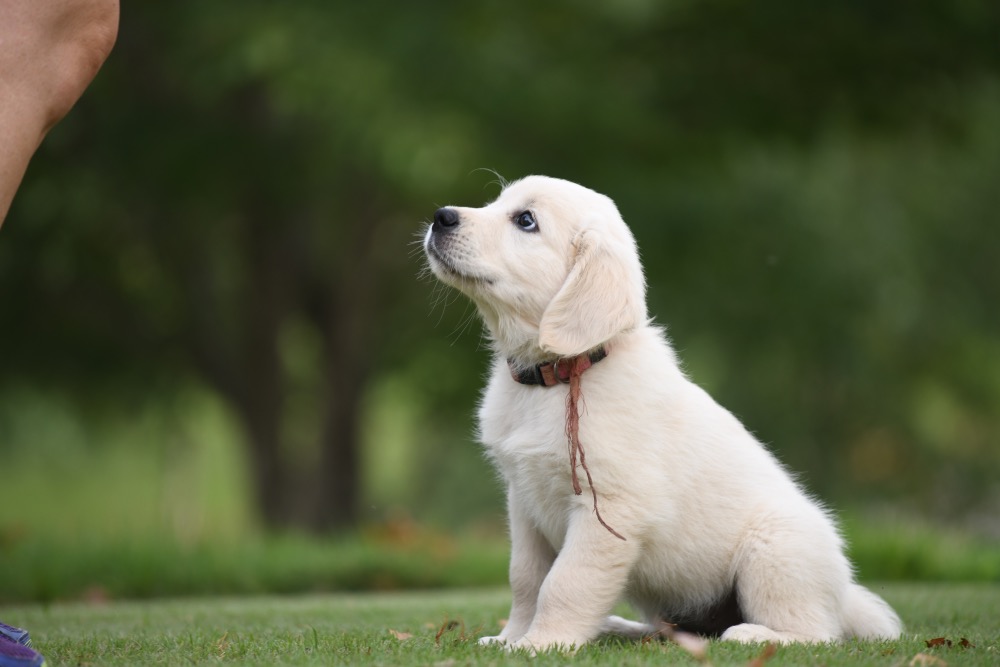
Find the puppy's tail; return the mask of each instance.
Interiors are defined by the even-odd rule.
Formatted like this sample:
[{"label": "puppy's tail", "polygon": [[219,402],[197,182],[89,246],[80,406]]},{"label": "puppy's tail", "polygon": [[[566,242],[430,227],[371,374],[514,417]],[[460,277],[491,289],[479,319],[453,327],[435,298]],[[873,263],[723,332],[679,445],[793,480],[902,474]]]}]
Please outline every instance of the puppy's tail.
[{"label": "puppy's tail", "polygon": [[842,611],[842,620],[845,637],[855,637],[861,639],[897,639],[902,632],[902,623],[892,608],[879,596],[859,584],[852,583],[845,592]]}]

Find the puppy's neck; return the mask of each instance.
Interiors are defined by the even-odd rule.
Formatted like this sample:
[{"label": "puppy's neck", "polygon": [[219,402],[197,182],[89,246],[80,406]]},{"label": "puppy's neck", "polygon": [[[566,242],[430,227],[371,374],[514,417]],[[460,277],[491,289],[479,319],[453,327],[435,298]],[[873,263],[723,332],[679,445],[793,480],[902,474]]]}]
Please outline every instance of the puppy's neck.
[{"label": "puppy's neck", "polygon": [[477,300],[476,304],[485,325],[494,354],[505,359],[514,360],[514,363],[525,368],[555,360],[557,356],[542,350],[538,344],[538,323],[529,321],[519,314],[512,314],[502,309],[495,308],[490,304]]},{"label": "puppy's neck", "polygon": [[496,356],[505,359],[512,370],[523,370],[536,367],[541,364],[551,363],[558,360],[560,356],[550,353],[546,353],[538,346],[536,341],[527,342],[522,346],[512,349],[501,344],[497,341],[493,340],[493,349]]},{"label": "puppy's neck", "polygon": [[[494,308],[491,304],[476,300],[476,304],[485,325],[492,350],[497,357],[506,360],[513,370],[526,370],[542,364],[553,362],[565,357],[542,348],[539,344],[539,325],[518,314],[511,314],[501,309]],[[599,342],[590,349],[583,352],[584,355],[602,346],[609,348],[616,346],[616,340],[626,338],[638,329],[619,332],[608,340]]]}]

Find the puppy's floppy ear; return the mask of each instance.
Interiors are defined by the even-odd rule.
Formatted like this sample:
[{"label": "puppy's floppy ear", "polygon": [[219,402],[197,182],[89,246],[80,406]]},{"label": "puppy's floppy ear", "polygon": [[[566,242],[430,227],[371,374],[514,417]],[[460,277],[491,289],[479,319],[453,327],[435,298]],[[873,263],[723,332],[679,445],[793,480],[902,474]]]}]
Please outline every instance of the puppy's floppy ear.
[{"label": "puppy's floppy ear", "polygon": [[573,241],[574,255],[572,267],[565,281],[544,312],[539,327],[539,345],[543,351],[566,357],[582,354],[608,340],[615,335],[644,323],[646,318],[645,285],[634,242],[626,243],[618,239],[611,239],[594,229],[583,229]]}]

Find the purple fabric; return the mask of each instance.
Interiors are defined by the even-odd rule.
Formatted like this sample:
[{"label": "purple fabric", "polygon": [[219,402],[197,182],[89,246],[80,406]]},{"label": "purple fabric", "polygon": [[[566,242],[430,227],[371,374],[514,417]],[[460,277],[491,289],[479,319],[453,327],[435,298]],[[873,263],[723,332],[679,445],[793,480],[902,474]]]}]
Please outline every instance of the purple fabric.
[{"label": "purple fabric", "polygon": [[25,646],[30,646],[31,643],[28,631],[0,622],[0,635],[5,635],[9,638]]},{"label": "purple fabric", "polygon": [[44,660],[41,655],[32,649],[22,645],[8,637],[5,633],[0,633],[0,667],[40,667],[44,664]]}]

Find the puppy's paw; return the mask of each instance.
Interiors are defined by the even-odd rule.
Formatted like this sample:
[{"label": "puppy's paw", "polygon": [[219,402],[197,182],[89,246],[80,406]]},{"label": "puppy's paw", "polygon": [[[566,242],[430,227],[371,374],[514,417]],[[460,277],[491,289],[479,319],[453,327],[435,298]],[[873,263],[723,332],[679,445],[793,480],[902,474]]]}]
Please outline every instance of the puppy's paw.
[{"label": "puppy's paw", "polygon": [[787,643],[788,640],[784,638],[781,634],[762,625],[743,623],[729,628],[721,635],[720,639],[724,641],[734,641],[747,644],[758,643],[768,643],[772,642]]},{"label": "puppy's paw", "polygon": [[556,651],[573,654],[582,642],[578,643],[570,641],[548,640],[541,638],[531,638],[525,637],[513,642],[509,642],[505,645],[505,649],[509,652],[521,651],[525,652],[529,655],[533,656],[541,652]]},{"label": "puppy's paw", "polygon": [[491,645],[501,645],[506,643],[506,640],[501,636],[487,636],[479,639],[478,644],[482,646]]},{"label": "puppy's paw", "polygon": [[538,650],[530,641],[523,638],[516,641],[508,642],[505,643],[504,648],[507,652],[524,652],[531,656],[535,656]]}]

